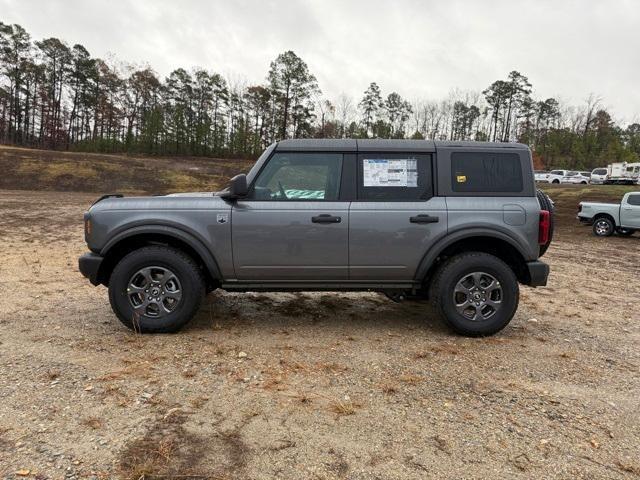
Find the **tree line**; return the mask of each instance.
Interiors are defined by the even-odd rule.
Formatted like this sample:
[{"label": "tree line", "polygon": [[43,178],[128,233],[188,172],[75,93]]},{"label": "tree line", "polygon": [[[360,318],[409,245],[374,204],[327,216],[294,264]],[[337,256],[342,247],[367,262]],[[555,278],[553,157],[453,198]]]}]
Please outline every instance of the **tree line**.
[{"label": "tree line", "polygon": [[343,94],[334,100],[324,97],[316,79],[305,62],[292,51],[285,51],[272,61],[264,82],[257,84],[228,79],[218,73],[199,68],[188,70],[179,67],[162,80],[150,66],[138,67],[95,58],[80,44],[70,45],[56,37],[34,41],[24,27],[0,23],[0,143],[38,148],[96,152],[165,155],[191,155],[237,157],[255,157],[271,142],[285,138],[398,138],[522,142],[531,146],[538,162],[547,167],[590,168],[616,161],[640,161],[640,124],[617,125],[598,97],[591,96],[580,106],[566,105],[554,98],[536,99],[529,79],[516,70],[480,91],[452,90],[448,98],[439,100],[420,99],[409,101],[396,92],[385,94],[377,83],[371,82],[358,100]]}]

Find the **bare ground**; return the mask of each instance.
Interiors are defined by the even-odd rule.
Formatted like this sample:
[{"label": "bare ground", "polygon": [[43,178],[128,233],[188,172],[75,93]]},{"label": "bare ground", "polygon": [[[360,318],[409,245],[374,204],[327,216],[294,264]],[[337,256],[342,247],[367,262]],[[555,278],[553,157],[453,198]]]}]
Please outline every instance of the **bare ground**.
[{"label": "bare ground", "polygon": [[483,339],[465,339],[448,333],[424,303],[393,303],[376,294],[210,294],[195,321],[177,335],[138,336],[120,325],[110,310],[105,289],[92,287],[77,271],[76,260],[83,250],[81,214],[96,194],[13,191],[0,191],[0,478],[169,478],[254,479],[557,478],[640,478],[640,237],[595,239],[585,227],[572,227],[568,204],[556,241],[545,258],[553,268],[548,288],[522,288],[521,306],[513,322],[500,335]]}]

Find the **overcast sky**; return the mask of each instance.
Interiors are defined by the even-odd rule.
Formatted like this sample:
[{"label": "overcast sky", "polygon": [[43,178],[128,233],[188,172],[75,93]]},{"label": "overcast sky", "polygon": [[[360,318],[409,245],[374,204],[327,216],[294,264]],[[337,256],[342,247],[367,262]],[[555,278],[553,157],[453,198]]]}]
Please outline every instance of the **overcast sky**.
[{"label": "overcast sky", "polygon": [[602,97],[603,102],[620,122],[640,121],[640,0],[446,0],[442,1],[398,0],[301,0],[297,1],[255,0],[0,0],[0,22],[22,24],[36,40],[52,36],[83,45],[95,56],[105,58],[110,55],[127,62],[150,64],[162,77],[177,67],[201,67],[253,83],[263,82],[270,63],[279,53],[291,49],[306,61],[326,96],[333,98],[344,92],[358,100],[371,80],[377,82],[385,94],[395,91],[408,98],[444,99],[454,87],[479,91],[514,69],[528,76],[537,98],[555,97],[579,105],[591,92]]}]

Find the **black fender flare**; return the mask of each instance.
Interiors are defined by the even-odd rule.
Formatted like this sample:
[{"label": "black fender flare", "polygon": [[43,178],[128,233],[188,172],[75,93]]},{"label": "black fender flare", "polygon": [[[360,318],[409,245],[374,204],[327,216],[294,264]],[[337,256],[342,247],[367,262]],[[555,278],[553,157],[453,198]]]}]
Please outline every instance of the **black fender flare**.
[{"label": "black fender flare", "polygon": [[147,224],[138,226],[130,226],[122,230],[110,238],[108,242],[101,248],[100,255],[104,257],[115,245],[128,238],[143,234],[157,234],[172,237],[186,244],[195,251],[197,255],[201,258],[212,278],[218,280],[222,280],[221,272],[215,257],[205,245],[203,241],[199,239],[194,235],[181,229],[170,225],[154,224],[150,225]]},{"label": "black fender flare", "polygon": [[526,262],[531,255],[527,254],[527,249],[522,246],[517,240],[508,234],[494,228],[470,227],[448,233],[429,248],[423,257],[416,271],[414,279],[420,282],[425,281],[427,273],[436,260],[447,247],[461,240],[474,237],[489,237],[504,241],[509,244],[523,257]]}]

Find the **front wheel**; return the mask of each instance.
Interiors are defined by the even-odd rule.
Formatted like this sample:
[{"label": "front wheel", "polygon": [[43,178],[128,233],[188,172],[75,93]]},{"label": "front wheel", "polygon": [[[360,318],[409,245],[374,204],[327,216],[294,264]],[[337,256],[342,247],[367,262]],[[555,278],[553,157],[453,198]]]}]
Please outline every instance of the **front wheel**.
[{"label": "front wheel", "polygon": [[619,228],[616,233],[619,235],[624,236],[630,236],[634,234],[636,230],[632,229],[624,228]]},{"label": "front wheel", "polygon": [[431,286],[431,298],[444,323],[459,334],[467,336],[481,336],[492,335],[503,329],[513,318],[519,302],[519,288],[517,279],[511,268],[500,259],[490,254],[479,252],[472,252],[458,255],[450,259],[438,269]]},{"label": "front wheel", "polygon": [[116,265],[109,282],[109,297],[112,308],[121,322],[130,329],[143,333],[162,333],[175,332],[184,326],[196,313],[204,296],[205,288],[204,281],[201,271],[191,257],[174,248],[162,246],[151,246],[138,249],[128,254]]}]

